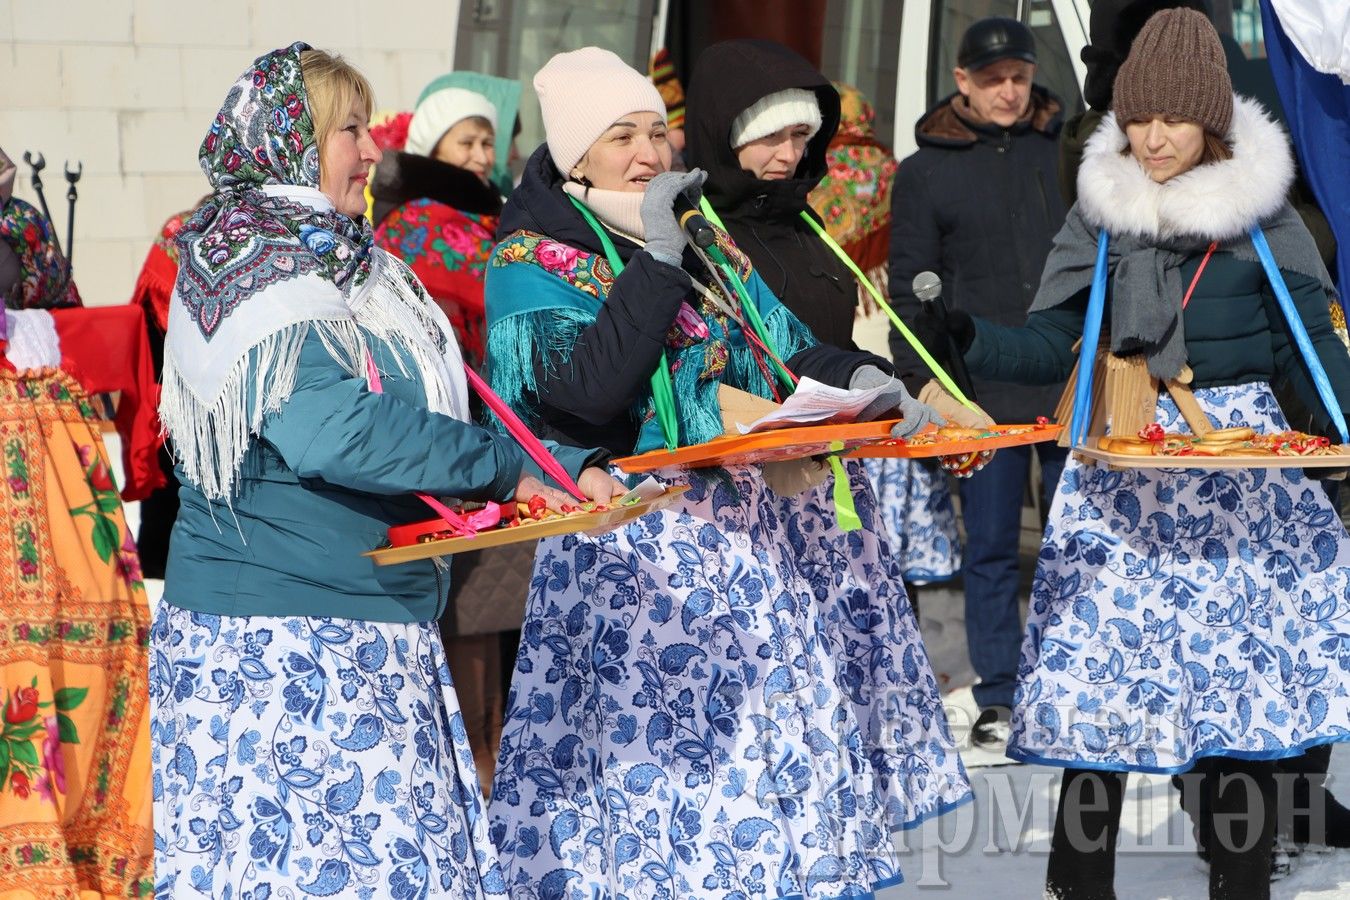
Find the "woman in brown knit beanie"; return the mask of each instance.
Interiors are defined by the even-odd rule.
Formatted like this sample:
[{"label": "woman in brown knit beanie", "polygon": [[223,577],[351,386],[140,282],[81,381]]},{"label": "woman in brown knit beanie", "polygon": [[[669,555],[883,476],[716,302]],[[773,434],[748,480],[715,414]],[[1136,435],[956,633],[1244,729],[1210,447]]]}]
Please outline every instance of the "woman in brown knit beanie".
[{"label": "woman in brown knit beanie", "polygon": [[[1350,538],[1317,482],[1298,469],[1143,469],[1120,472],[1070,459],[1058,486],[1040,551],[1018,676],[1008,753],[1013,758],[1065,767],[1047,874],[1047,895],[1062,900],[1111,899],[1126,772],[1183,773],[1184,786],[1210,815],[1197,840],[1210,861],[1210,898],[1267,898],[1276,811],[1274,761],[1350,737],[1350,623]],[[1294,169],[1287,137],[1256,102],[1233,95],[1217,34],[1203,13],[1172,8],[1152,16],[1134,42],[1114,85],[1114,109],[1088,142],[1078,180],[1079,198],[1056,238],[1025,327],[1006,327],[951,314],[953,333],[974,333],[963,353],[972,375],[1041,385],[1065,379],[1077,360],[1101,232],[1109,242],[1103,327],[1112,355],[1137,360],[1158,383],[1186,379],[1211,427],[1277,432],[1289,428],[1270,385],[1285,388],[1316,415],[1314,429],[1343,442],[1337,418],[1350,408],[1350,355],[1334,334],[1327,308],[1335,292],[1309,233],[1285,199]],[[1293,304],[1286,314],[1254,247],[1254,234],[1263,234]],[[1156,422],[1169,432],[1194,430],[1167,393],[1156,401]],[[1331,395],[1326,401],[1315,386],[1311,360],[1325,372]],[[1310,350],[1306,358],[1293,336],[1306,329]]]}]

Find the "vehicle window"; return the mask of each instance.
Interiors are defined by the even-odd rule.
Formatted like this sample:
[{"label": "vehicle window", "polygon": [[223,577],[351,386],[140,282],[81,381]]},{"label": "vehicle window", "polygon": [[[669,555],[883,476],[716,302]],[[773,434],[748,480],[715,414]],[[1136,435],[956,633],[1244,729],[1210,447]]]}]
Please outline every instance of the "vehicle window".
[{"label": "vehicle window", "polygon": [[875,133],[887,141],[894,130],[898,46],[901,24],[902,4],[893,0],[828,0],[822,44],[821,71],[829,78],[858,88],[872,103],[876,112]]},{"label": "vehicle window", "polygon": [[483,72],[521,80],[523,87],[521,113],[522,131],[516,142],[523,161],[545,139],[541,115],[532,87],[533,74],[556,53],[590,45],[609,49],[644,72],[649,58],[654,0],[510,0],[480,0],[462,4],[456,44],[455,69]]},{"label": "vehicle window", "polygon": [[1227,17],[1230,22],[1232,36],[1241,48],[1248,59],[1262,59],[1266,57],[1261,16],[1257,0],[1216,0],[1215,8],[1218,30],[1223,31],[1224,6],[1232,7]]}]

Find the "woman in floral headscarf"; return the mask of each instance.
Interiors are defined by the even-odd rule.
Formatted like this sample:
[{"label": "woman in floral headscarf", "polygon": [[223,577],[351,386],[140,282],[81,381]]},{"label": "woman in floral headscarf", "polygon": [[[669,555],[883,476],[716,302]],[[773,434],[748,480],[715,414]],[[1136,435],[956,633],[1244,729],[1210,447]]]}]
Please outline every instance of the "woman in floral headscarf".
[{"label": "woman in floral headscarf", "polygon": [[0,302],[11,309],[50,308],[80,306],[82,302],[66,260],[58,245],[53,224],[32,205],[12,196],[13,182],[18,171],[6,154],[0,149]]},{"label": "woman in floral headscarf", "polygon": [[[161,414],[178,462],[182,505],[172,538],[164,597],[151,631],[157,894],[164,897],[369,896],[478,898],[506,891],[487,833],[472,761],[435,621],[445,600],[444,576],[430,561],[380,569],[360,554],[382,542],[389,526],[427,517],[414,493],[500,501],[540,494],[559,507],[567,496],[542,484],[513,441],[469,424],[461,357],[448,322],[407,267],[374,246],[363,199],[368,170],[381,156],[368,131],[371,92],[363,76],[335,57],[297,44],[262,56],[232,87],[203,144],[200,161],[215,191],[179,232],[179,273],[169,311]],[[591,496],[606,500],[621,486],[589,464],[593,452],[558,450],[558,457]]]}]

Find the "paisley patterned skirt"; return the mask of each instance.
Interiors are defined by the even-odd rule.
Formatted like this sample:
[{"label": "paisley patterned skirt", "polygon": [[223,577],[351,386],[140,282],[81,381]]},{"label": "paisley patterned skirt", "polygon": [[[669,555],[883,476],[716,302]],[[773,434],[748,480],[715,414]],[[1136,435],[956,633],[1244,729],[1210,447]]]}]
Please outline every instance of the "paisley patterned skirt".
[{"label": "paisley patterned skirt", "polygon": [[490,841],[472,758],[435,623],[398,624],[332,619],[218,616],[187,611],[161,602],[151,631],[151,681],[157,897],[261,898],[310,895],[361,898],[477,898],[505,896],[505,884]]},{"label": "paisley patterned skirt", "polygon": [[877,497],[878,517],[884,529],[886,538],[907,583],[920,585],[949,580],[961,569],[961,549],[956,516],[946,475],[934,464],[905,459],[878,459],[862,460]]},{"label": "paisley patterned skirt", "polygon": [[[907,611],[898,578],[879,595],[825,587],[844,577],[822,572],[820,597],[800,572],[788,531],[800,542],[817,541],[823,522],[804,530],[782,520],[782,501],[765,489],[757,467],[680,473],[691,487],[681,504],[599,537],[573,535],[540,543],[490,807],[494,836],[514,898],[652,897],[749,898],[860,896],[899,881],[887,831],[896,824],[888,799],[910,785],[895,773],[913,760],[885,742],[910,697],[890,685],[928,691],[926,681],[890,671],[919,661],[899,622]],[[831,559],[831,570],[849,571],[847,560]]]},{"label": "paisley patterned skirt", "polygon": [[[1306,747],[1350,737],[1350,539],[1319,484],[1297,469],[1197,469],[1114,471],[1069,459],[1053,502],[1036,572],[1019,672],[1008,755],[1017,759],[1080,767],[1155,772],[1185,771],[1200,757],[1222,755],[1264,760],[1296,754]],[[1265,430],[1288,427],[1267,385],[1253,384],[1196,391],[1196,396],[1218,427],[1249,425]],[[1168,428],[1186,428],[1170,398],[1159,402],[1157,422]]]},{"label": "paisley patterned skirt", "polygon": [[892,554],[869,475],[860,459],[843,462],[861,527],[852,533],[839,528],[833,497],[834,477],[798,496],[777,499],[790,556],[818,603],[821,636],[834,660],[843,661],[841,686],[850,698],[885,799],[887,819],[893,829],[907,829],[961,805],[972,797],[967,777],[949,729],[937,684],[901,574],[900,561]]}]

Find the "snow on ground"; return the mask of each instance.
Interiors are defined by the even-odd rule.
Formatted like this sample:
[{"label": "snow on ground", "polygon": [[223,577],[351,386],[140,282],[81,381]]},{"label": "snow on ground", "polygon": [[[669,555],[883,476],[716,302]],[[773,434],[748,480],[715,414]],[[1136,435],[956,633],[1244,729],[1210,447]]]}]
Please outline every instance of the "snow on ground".
[{"label": "snow on ground", "polygon": [[[926,896],[954,900],[1008,900],[1041,897],[1061,771],[1054,767],[1014,764],[999,754],[962,750],[976,796],[973,803],[896,837],[897,862],[907,883],[877,894],[879,900]],[[1180,809],[1179,796],[1166,776],[1132,775],[1128,784],[1115,881],[1118,900],[1207,900],[1208,874],[1198,863],[1189,819]],[[922,630],[935,671],[947,688],[948,719],[959,742],[976,712],[968,687],[972,675],[965,649],[963,601],[959,588],[935,587],[921,590]],[[1291,874],[1272,885],[1272,900],[1326,900],[1350,898],[1350,850],[1323,850],[1304,853],[1294,861]],[[1350,799],[1350,744],[1333,750],[1330,785],[1345,800]]]}]

